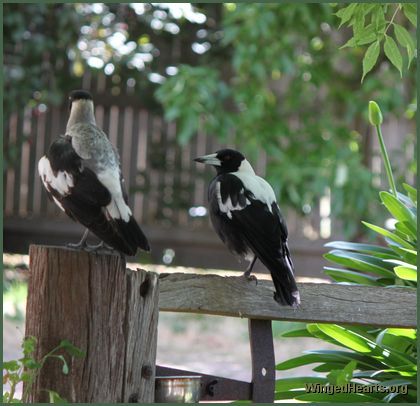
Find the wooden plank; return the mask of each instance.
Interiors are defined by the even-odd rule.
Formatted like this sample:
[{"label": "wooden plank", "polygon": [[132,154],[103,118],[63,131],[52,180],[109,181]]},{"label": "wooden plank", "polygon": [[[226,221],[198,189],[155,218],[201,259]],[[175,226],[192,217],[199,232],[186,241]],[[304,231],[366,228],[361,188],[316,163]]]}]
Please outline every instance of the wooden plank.
[{"label": "wooden plank", "polygon": [[272,324],[271,320],[251,319],[248,320],[252,366],[252,397],[253,403],[274,403],[275,379],[275,361],[273,339]]},{"label": "wooden plank", "polygon": [[356,324],[374,326],[403,327],[416,327],[416,290],[409,288],[385,288],[365,286],[356,286],[333,284],[298,283],[302,301],[301,306],[297,309],[285,306],[281,306],[273,300],[273,286],[271,280],[248,281],[244,277],[209,275],[187,274],[160,274],[160,292],[159,307],[161,311],[188,312],[236,317],[293,321],[318,322],[346,324]]},{"label": "wooden plank", "polygon": [[83,358],[71,358],[64,353],[70,366],[70,374],[64,375],[61,371],[62,364],[55,359],[47,360],[30,390],[30,401],[37,403],[48,403],[48,394],[43,388],[55,390],[70,403],[122,403],[134,398],[140,403],[151,403],[154,399],[154,383],[156,356],[159,282],[157,274],[140,270],[136,271],[126,270],[125,259],[119,255],[97,254],[63,248],[31,245],[30,250],[30,277],[28,291],[26,326],[25,334],[37,337],[36,358],[39,359],[58,345],[65,338],[86,352]]}]

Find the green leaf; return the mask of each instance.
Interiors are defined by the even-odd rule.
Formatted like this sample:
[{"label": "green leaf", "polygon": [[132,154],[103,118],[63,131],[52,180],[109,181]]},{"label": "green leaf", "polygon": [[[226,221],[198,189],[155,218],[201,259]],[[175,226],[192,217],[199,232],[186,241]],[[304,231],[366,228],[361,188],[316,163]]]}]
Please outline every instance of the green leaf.
[{"label": "green leaf", "polygon": [[3,362],[3,369],[8,370],[6,371],[11,372],[19,370],[20,366],[18,362],[15,360],[10,360],[12,361],[7,361]]},{"label": "green leaf", "polygon": [[47,390],[47,391],[49,395],[49,403],[67,403],[67,401],[63,398],[56,392],[52,390]]},{"label": "green leaf", "polygon": [[294,390],[292,391],[284,391],[286,392],[281,391],[277,391],[276,390],[274,399],[277,400],[283,400],[294,399],[296,396],[301,395],[306,393],[306,391],[304,390]]},{"label": "green leaf", "polygon": [[369,353],[372,351],[372,347],[367,340],[367,339],[338,325],[326,324],[318,324],[319,329],[332,338],[337,341],[341,343],[348,348],[357,352],[364,353]]},{"label": "green leaf", "polygon": [[27,356],[31,355],[35,350],[36,345],[37,341],[35,337],[31,336],[27,336],[29,337],[25,337],[22,343],[22,347],[24,355]]},{"label": "green leaf", "polygon": [[415,329],[395,328],[389,328],[385,330],[387,330],[387,333],[392,335],[406,337],[413,340],[416,340],[417,336],[416,331]]},{"label": "green leaf", "polygon": [[382,190],[379,194],[381,200],[384,204],[388,210],[393,216],[396,219],[402,222],[406,221],[411,223],[416,224],[416,219],[412,212],[401,202],[393,195],[390,193]]},{"label": "green leaf", "polygon": [[344,385],[349,382],[350,382],[353,377],[353,372],[354,370],[357,366],[357,362],[353,360],[352,360],[343,368],[331,371],[327,376],[328,379],[331,384],[336,385]]},{"label": "green leaf", "polygon": [[399,233],[405,235],[402,238],[414,241],[418,240],[417,239],[417,233],[416,222],[410,222],[404,221],[406,222],[398,222],[395,224],[395,228]]},{"label": "green leaf", "polygon": [[388,278],[394,278],[394,274],[391,269],[394,269],[382,260],[373,256],[348,251],[333,250],[323,256],[323,257],[332,262],[354,269],[365,272],[375,273],[376,274]]},{"label": "green leaf", "polygon": [[173,106],[165,110],[165,120],[167,121],[171,121],[176,119],[179,118],[181,111],[179,107],[177,106]]},{"label": "green leaf", "polygon": [[324,384],[328,382],[326,378],[322,377],[305,376],[303,377],[296,377],[280,379],[276,380],[275,391],[282,392],[289,391],[293,389],[305,388],[305,384],[309,384],[314,383]]},{"label": "green leaf", "polygon": [[350,20],[354,13],[356,9],[357,5],[356,3],[353,3],[343,8],[336,12],[335,15],[340,18],[341,21],[339,27],[340,27],[344,24]]},{"label": "green leaf", "polygon": [[398,70],[400,73],[401,78],[402,76],[402,67],[403,63],[402,61],[402,57],[397,45],[393,39],[393,38],[387,35],[385,35],[384,51],[386,56],[391,62]]},{"label": "green leaf", "polygon": [[315,372],[329,372],[335,369],[339,369],[344,367],[345,363],[331,362],[326,362],[328,363],[324,363],[317,366],[312,369]]},{"label": "green leaf", "polygon": [[372,69],[375,65],[379,55],[380,51],[380,41],[376,41],[370,45],[367,50],[364,56],[362,64],[363,66],[363,73],[361,81],[363,82],[363,80],[367,73],[372,70]]},{"label": "green leaf", "polygon": [[403,11],[408,20],[413,24],[413,26],[417,27],[417,5],[414,3],[403,3],[402,5]]},{"label": "green leaf", "polygon": [[403,187],[406,191],[407,192],[409,197],[415,206],[417,203],[417,190],[410,185],[405,183],[403,183]]},{"label": "green leaf", "polygon": [[394,270],[398,277],[405,280],[413,281],[417,282],[417,269],[413,269],[409,267],[405,266],[398,266],[394,268]]},{"label": "green leaf", "polygon": [[320,330],[317,323],[308,323],[307,325],[307,329],[312,335],[312,336],[335,345],[342,345],[332,338]]},{"label": "green leaf", "polygon": [[72,356],[80,358],[84,357],[86,355],[85,351],[82,350],[73,344],[68,340],[62,340],[60,343],[59,348],[63,348],[64,349]]},{"label": "green leaf", "polygon": [[23,358],[21,359],[23,366],[24,364],[25,368],[32,369],[40,369],[42,366],[43,365],[35,360],[36,359],[30,358]]},{"label": "green leaf", "polygon": [[290,338],[291,337],[313,337],[308,331],[306,328],[305,329],[301,329],[288,331],[282,334],[281,336]]},{"label": "green leaf", "polygon": [[316,363],[338,363],[342,362],[346,364],[351,360],[357,361],[358,365],[370,368],[371,369],[383,369],[383,364],[374,359],[374,358],[353,352],[333,350],[314,350],[312,351],[308,351],[303,355],[284,361],[276,365],[276,370],[285,370],[294,368],[305,365]]},{"label": "green leaf", "polygon": [[408,242],[399,237],[393,233],[392,232],[380,227],[373,224],[368,223],[362,220],[362,224],[376,232],[386,237],[400,245],[400,246],[408,249],[412,249],[415,247]]},{"label": "green leaf", "polygon": [[396,37],[398,41],[402,46],[406,48],[408,57],[408,66],[409,68],[411,62],[414,57],[415,47],[416,49],[415,43],[410,33],[402,26],[398,24],[394,23],[394,30]]},{"label": "green leaf", "polygon": [[391,348],[396,349],[404,353],[409,353],[411,349],[415,344],[414,340],[408,338],[403,336],[396,336],[388,333],[387,329],[381,331],[376,338],[377,344],[383,347]]},{"label": "green leaf", "polygon": [[377,277],[362,274],[358,272],[341,269],[329,267],[324,267],[324,273],[328,275],[337,282],[347,282],[371,286],[379,286],[382,284],[378,282],[379,278]]},{"label": "green leaf", "polygon": [[336,393],[332,395],[325,393],[306,393],[308,394],[300,395],[295,397],[296,400],[314,402],[323,402],[354,403],[361,403],[366,402],[383,403],[384,401],[380,399],[373,397],[369,395],[353,393]]},{"label": "green leaf", "polygon": [[389,248],[377,245],[370,244],[358,243],[343,241],[334,241],[324,244],[325,247],[333,248],[343,250],[347,250],[361,252],[369,254],[375,254],[379,253],[392,255],[393,251]]},{"label": "green leaf", "polygon": [[373,13],[372,14],[372,20],[375,27],[375,31],[378,33],[383,33],[385,29],[386,23],[384,11],[384,9],[380,4],[379,6],[375,8]]},{"label": "green leaf", "polygon": [[183,120],[180,120],[179,125],[179,129],[178,138],[179,142],[181,145],[185,145],[190,139],[195,131],[197,130],[198,126],[198,118],[194,112],[189,113],[191,114],[186,115]]}]

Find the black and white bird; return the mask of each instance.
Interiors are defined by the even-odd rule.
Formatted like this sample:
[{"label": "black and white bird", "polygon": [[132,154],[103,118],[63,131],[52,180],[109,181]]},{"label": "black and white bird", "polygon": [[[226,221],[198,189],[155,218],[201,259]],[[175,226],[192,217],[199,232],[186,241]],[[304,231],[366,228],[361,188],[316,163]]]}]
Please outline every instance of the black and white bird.
[{"label": "black and white bird", "polygon": [[73,246],[87,248],[86,240],[89,230],[107,245],[127,255],[135,255],[138,248],[146,251],[150,250],[148,241],[133,216],[128,204],[127,194],[125,190],[118,154],[106,135],[96,124],[92,97],[88,92],[81,90],[75,90],[70,95],[70,114],[66,128],[65,135],[60,135],[52,142],[46,155],[41,158],[38,164],[39,174],[50,198],[71,218],[79,222],[87,228],[79,244]]},{"label": "black and white bird", "polygon": [[217,175],[210,183],[208,193],[211,220],[216,232],[232,253],[240,256],[251,262],[244,275],[249,277],[257,258],[267,267],[271,274],[275,289],[274,299],[281,304],[295,307],[299,305],[300,298],[294,277],[293,268],[287,241],[288,233],[285,221],[279,209],[273,189],[267,181],[256,175],[251,165],[240,152],[232,149],[224,149],[212,154],[196,158],[195,161],[214,166],[217,171]]}]

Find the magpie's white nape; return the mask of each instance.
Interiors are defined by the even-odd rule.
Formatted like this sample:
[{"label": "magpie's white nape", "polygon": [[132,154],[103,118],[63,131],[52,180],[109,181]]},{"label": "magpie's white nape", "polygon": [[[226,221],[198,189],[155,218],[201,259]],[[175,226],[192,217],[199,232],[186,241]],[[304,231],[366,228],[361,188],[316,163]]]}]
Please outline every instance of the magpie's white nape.
[{"label": "magpie's white nape", "polygon": [[[93,99],[90,93],[84,90],[75,90],[69,95],[70,109],[70,114],[66,127],[66,133],[57,137],[51,144],[48,151],[40,160],[38,164],[38,172],[50,198],[72,219],[79,222],[106,244],[122,253],[134,256],[139,248],[146,251],[150,250],[148,241],[133,216],[129,206],[118,154],[103,131],[97,127],[95,119]],[[86,247],[87,232],[80,242],[80,247]]]},{"label": "magpie's white nape", "polygon": [[217,175],[209,184],[208,195],[210,217],[215,231],[231,252],[250,261],[250,265],[245,273],[248,278],[257,257],[265,265],[270,272],[275,289],[274,299],[281,304],[296,307],[300,304],[300,298],[294,275],[294,269],[287,242],[288,234],[286,223],[279,209],[273,189],[264,179],[256,175],[251,165],[241,153],[232,149],[223,149],[215,153],[195,158],[196,162],[212,165],[216,169]]}]

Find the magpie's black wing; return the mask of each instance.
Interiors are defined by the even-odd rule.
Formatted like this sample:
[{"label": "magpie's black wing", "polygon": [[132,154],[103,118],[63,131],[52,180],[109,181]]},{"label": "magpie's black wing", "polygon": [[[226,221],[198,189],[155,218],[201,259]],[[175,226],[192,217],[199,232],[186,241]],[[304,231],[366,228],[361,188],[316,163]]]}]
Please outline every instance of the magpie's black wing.
[{"label": "magpie's black wing", "polygon": [[[287,242],[288,233],[286,224],[277,204],[274,200],[270,205],[257,199],[249,189],[245,188],[240,179],[232,181],[224,177],[214,184],[216,197],[219,187],[218,207],[220,212],[219,220],[233,232],[240,236],[269,270],[276,290],[275,299],[283,304],[294,305],[299,302],[298,292],[293,273],[293,267]],[[236,178],[234,174],[229,177]]]},{"label": "magpie's black wing", "polygon": [[39,162],[38,169],[44,185],[49,195],[62,210],[73,219],[81,223],[107,244],[128,255],[135,255],[138,246],[132,243],[121,231],[118,222],[110,217],[104,208],[111,202],[111,196],[109,191],[98,179],[96,174],[90,169],[84,165],[83,161],[73,148],[71,142],[71,136],[61,136],[52,143],[47,153]]},{"label": "magpie's black wing", "polygon": [[236,176],[225,174],[217,177],[210,183],[208,191],[209,209],[211,221],[216,232],[231,252],[243,257],[248,254],[249,249],[247,244],[241,233],[239,233],[232,227],[231,216],[231,211],[237,208],[242,208],[246,207],[247,199],[242,183]]}]

